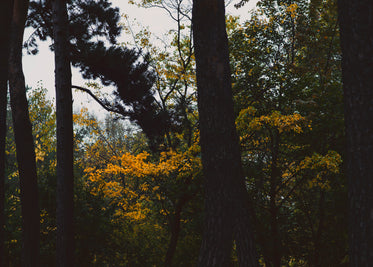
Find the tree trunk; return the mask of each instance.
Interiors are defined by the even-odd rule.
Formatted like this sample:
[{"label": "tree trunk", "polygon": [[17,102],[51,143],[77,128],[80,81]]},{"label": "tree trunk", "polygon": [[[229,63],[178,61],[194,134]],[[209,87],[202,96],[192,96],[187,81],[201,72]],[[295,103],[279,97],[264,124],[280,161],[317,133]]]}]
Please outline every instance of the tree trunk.
[{"label": "tree trunk", "polygon": [[373,52],[373,1],[367,0],[356,1],[340,0],[338,1],[342,53],[343,57],[342,66],[342,72],[345,102],[346,151],[346,162],[349,185],[349,215],[350,221],[349,240],[350,266],[371,266],[373,261],[373,203],[372,199],[373,185],[373,167],[372,163],[373,153]]},{"label": "tree trunk", "polygon": [[272,195],[271,197],[270,202],[270,210],[271,222],[270,220],[271,228],[272,248],[272,253],[271,258],[272,265],[270,266],[276,267],[280,267],[281,265],[281,257],[279,232],[278,221],[278,208],[275,203],[275,197],[274,199]]},{"label": "tree trunk", "polygon": [[281,242],[279,232],[279,228],[278,217],[279,209],[276,203],[277,195],[278,184],[280,180],[281,175],[278,166],[279,142],[279,132],[276,130],[272,132],[271,145],[271,157],[272,161],[271,165],[270,186],[270,201],[269,205],[270,217],[271,232],[272,244],[272,252],[271,259],[272,265],[270,266],[277,267],[281,267]]},{"label": "tree trunk", "polygon": [[9,81],[10,97],[17,155],[18,168],[19,172],[21,197],[23,234],[22,261],[24,266],[38,266],[39,260],[39,241],[40,223],[37,179],[34,144],[33,140],[31,123],[29,118],[28,105],[26,95],[25,82],[22,67],[22,51],[24,27],[28,9],[28,0],[13,0],[13,11],[11,23],[10,46],[9,69]]},{"label": "tree trunk", "polygon": [[68,34],[68,19],[66,1],[60,0],[52,0],[53,14],[53,25],[55,60],[55,76],[56,98],[57,126],[57,245],[57,266],[62,266],[69,267],[74,266],[74,242],[73,219],[73,187],[74,183],[73,172],[73,132],[72,109],[71,74]]},{"label": "tree trunk", "polygon": [[176,251],[177,244],[179,237],[180,232],[181,214],[183,208],[186,203],[191,199],[191,195],[184,195],[177,201],[176,202],[175,207],[175,211],[173,216],[170,220],[171,236],[167,252],[165,259],[165,266],[168,267],[172,266],[172,262],[174,255]]},{"label": "tree trunk", "polygon": [[320,266],[322,262],[322,259],[320,258],[320,254],[323,250],[324,245],[322,241],[322,236],[324,232],[325,209],[324,204],[325,206],[325,193],[322,188],[321,190],[320,188],[320,195],[318,212],[319,214],[319,221],[316,233],[314,237],[314,249],[313,266]]},{"label": "tree trunk", "polygon": [[5,266],[5,233],[4,229],[5,225],[5,212],[4,208],[5,200],[5,149],[6,131],[7,101],[8,79],[8,70],[10,26],[11,12],[11,0],[3,0],[0,5],[0,23],[3,27],[2,36],[4,37],[0,43],[0,267]]},{"label": "tree trunk", "polygon": [[225,25],[225,9],[223,0],[193,0],[193,28],[197,74],[198,103],[200,123],[200,136],[204,177],[205,197],[205,223],[204,234],[199,259],[198,266],[229,266],[232,249],[233,239],[236,239],[239,262],[240,266],[257,266],[256,252],[251,231],[249,211],[249,203],[242,172],[241,158],[237,133],[235,128],[229,63],[228,44]]},{"label": "tree trunk", "polygon": [[[5,252],[4,248],[5,244],[5,211],[4,207],[5,201],[5,151],[6,125],[7,98],[7,76],[4,80],[4,77],[0,77],[0,109],[1,107],[0,114],[0,267],[5,266]],[[3,61],[1,57],[1,65],[0,70],[1,76],[7,75],[7,67],[5,70],[3,67]],[[2,51],[2,48],[0,48],[0,51]],[[8,62],[6,59],[6,64]]]}]

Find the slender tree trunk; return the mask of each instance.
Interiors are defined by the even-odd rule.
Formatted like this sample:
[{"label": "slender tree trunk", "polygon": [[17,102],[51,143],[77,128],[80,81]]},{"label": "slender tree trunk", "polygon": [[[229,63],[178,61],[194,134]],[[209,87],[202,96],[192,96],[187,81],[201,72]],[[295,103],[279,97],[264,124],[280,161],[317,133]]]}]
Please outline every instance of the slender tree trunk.
[{"label": "slender tree trunk", "polygon": [[165,267],[169,267],[172,266],[172,261],[175,253],[178,240],[180,231],[180,230],[181,208],[177,207],[176,206],[175,212],[173,216],[170,220],[171,236],[166,255],[165,260]]},{"label": "slender tree trunk", "polygon": [[281,242],[279,234],[279,230],[278,215],[279,209],[276,203],[277,195],[278,182],[280,178],[280,173],[278,167],[279,140],[279,134],[277,130],[273,132],[272,140],[271,155],[272,161],[271,166],[270,189],[270,202],[269,204],[271,232],[272,244],[272,253],[271,258],[272,265],[270,266],[277,267],[281,267]]},{"label": "slender tree trunk", "polygon": [[256,253],[251,228],[249,212],[249,203],[242,172],[241,157],[237,133],[235,128],[229,62],[228,45],[225,22],[225,9],[223,0],[193,0],[193,32],[196,58],[197,76],[198,102],[200,125],[200,132],[205,192],[205,221],[204,234],[199,259],[198,266],[229,266],[233,240],[236,239],[238,257],[240,266],[257,266]]},{"label": "slender tree trunk", "polygon": [[174,255],[176,251],[177,244],[179,237],[180,232],[181,214],[182,210],[185,205],[190,199],[191,197],[188,195],[184,195],[176,202],[175,207],[175,211],[173,216],[170,220],[171,236],[166,255],[165,260],[165,266],[168,267],[172,266],[172,262]]},{"label": "slender tree trunk", "polygon": [[350,265],[358,267],[371,266],[373,261],[373,167],[372,163],[373,155],[373,54],[373,1],[367,0],[356,1],[340,0],[338,1],[342,53],[343,57],[342,66],[342,72],[345,102],[346,151],[346,163],[349,182],[349,216],[350,220],[349,233],[349,241]]},{"label": "slender tree trunk", "polygon": [[3,28],[2,33],[3,38],[0,44],[0,267],[5,266],[5,237],[4,233],[5,221],[5,212],[4,208],[5,200],[5,147],[6,131],[7,101],[8,79],[8,70],[9,48],[10,27],[11,11],[11,0],[3,0],[0,5],[0,24]]},{"label": "slender tree trunk", "polygon": [[62,0],[52,0],[53,14],[53,25],[55,58],[55,76],[56,98],[57,124],[57,266],[62,266],[69,267],[74,266],[74,242],[73,219],[73,189],[74,185],[73,170],[73,132],[72,109],[71,74],[68,34],[68,19],[66,1]]},{"label": "slender tree trunk", "polygon": [[270,202],[270,210],[271,222],[270,220],[271,228],[272,248],[272,260],[271,258],[272,265],[270,266],[276,267],[280,267],[281,265],[281,261],[280,242],[278,224],[278,209],[276,206],[275,201],[275,197],[274,199],[272,195],[271,197]]},{"label": "slender tree trunk", "polygon": [[39,243],[40,221],[36,165],[31,123],[29,118],[28,105],[26,96],[25,82],[22,67],[22,51],[24,27],[28,9],[28,0],[14,0],[13,5],[10,40],[9,75],[9,85],[12,114],[15,137],[20,184],[22,212],[23,240],[23,256],[22,261],[24,266],[38,266],[39,260]]},{"label": "slender tree trunk", "polygon": [[319,266],[322,264],[322,260],[320,257],[320,252],[323,251],[323,247],[324,247],[322,240],[322,236],[324,232],[325,209],[324,204],[325,206],[325,193],[322,188],[321,190],[320,188],[319,210],[319,223],[317,229],[316,234],[314,237],[314,253],[313,262],[314,262],[313,266]]}]

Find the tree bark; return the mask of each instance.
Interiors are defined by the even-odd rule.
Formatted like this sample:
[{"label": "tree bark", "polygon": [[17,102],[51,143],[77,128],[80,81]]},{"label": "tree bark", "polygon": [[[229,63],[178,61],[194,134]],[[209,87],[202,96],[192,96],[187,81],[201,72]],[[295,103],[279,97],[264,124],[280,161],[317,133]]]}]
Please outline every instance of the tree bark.
[{"label": "tree bark", "polygon": [[22,213],[23,239],[22,256],[22,262],[23,266],[38,266],[39,260],[39,242],[40,222],[37,178],[34,144],[33,140],[31,123],[29,118],[28,105],[26,95],[25,82],[22,67],[22,57],[23,37],[25,22],[27,16],[28,4],[28,0],[13,0],[10,41],[9,74],[9,80],[10,98],[16,146],[20,184]]},{"label": "tree bark", "polygon": [[5,145],[6,133],[7,125],[6,127],[7,104],[8,76],[9,43],[10,31],[11,7],[11,0],[3,0],[0,5],[0,23],[3,27],[2,36],[4,37],[0,43],[0,267],[5,265],[5,233],[4,229],[5,225],[5,212],[4,208],[5,200]]},{"label": "tree bark", "polygon": [[279,209],[276,202],[277,198],[277,190],[281,175],[278,166],[279,142],[279,132],[276,130],[272,132],[271,143],[271,158],[272,162],[271,164],[270,187],[270,195],[269,193],[270,201],[269,205],[270,217],[271,232],[272,244],[272,252],[271,259],[272,265],[270,266],[277,267],[281,267],[281,257],[282,259],[281,250],[281,241],[279,233],[279,225],[278,221]]},{"label": "tree bark", "polygon": [[175,254],[178,241],[181,227],[180,225],[181,221],[181,214],[182,210],[185,205],[191,198],[191,196],[187,194],[186,194],[182,196],[181,196],[179,200],[175,202],[175,210],[173,215],[171,219],[170,217],[170,222],[171,236],[166,255],[165,260],[165,267],[169,267],[172,266],[172,262]]},{"label": "tree bark", "polygon": [[243,177],[239,144],[234,121],[233,105],[229,61],[228,45],[225,22],[225,9],[223,0],[193,0],[193,32],[196,60],[198,104],[200,123],[200,140],[202,152],[202,160],[204,176],[205,198],[205,219],[204,234],[199,257],[198,266],[229,266],[233,240],[236,239],[238,257],[240,266],[257,266],[257,259],[250,222],[248,197]]},{"label": "tree bark", "polygon": [[318,208],[319,217],[319,221],[316,233],[314,237],[314,247],[313,266],[319,266],[322,264],[322,260],[320,256],[320,255],[323,250],[324,245],[323,243],[322,236],[324,232],[325,209],[324,204],[325,206],[325,193],[322,188],[321,190],[320,188],[320,196]]},{"label": "tree bark", "polygon": [[349,251],[350,266],[371,266],[373,259],[373,170],[372,160],[373,156],[373,55],[373,2],[368,0],[355,1],[339,0],[338,5],[342,54],[342,73],[345,103],[346,154],[346,162],[349,185]]},{"label": "tree bark", "polygon": [[57,245],[57,266],[62,266],[69,267],[74,266],[74,251],[73,208],[73,195],[74,182],[73,173],[73,132],[72,109],[71,74],[68,33],[68,19],[66,1],[62,0],[52,0],[53,16],[53,27],[55,60],[55,76],[56,98],[57,126]]},{"label": "tree bark", "polygon": [[271,266],[276,267],[280,267],[281,265],[281,257],[279,232],[278,217],[278,208],[275,203],[275,196],[271,195],[270,204],[270,215],[271,219],[270,223],[271,227],[272,249],[272,255],[271,262],[272,262]]}]

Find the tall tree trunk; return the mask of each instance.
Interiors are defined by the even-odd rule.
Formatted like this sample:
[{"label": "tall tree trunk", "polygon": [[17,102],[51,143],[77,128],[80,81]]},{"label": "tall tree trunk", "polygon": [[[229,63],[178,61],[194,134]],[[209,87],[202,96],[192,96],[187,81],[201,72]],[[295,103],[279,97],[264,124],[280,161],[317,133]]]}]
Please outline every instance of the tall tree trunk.
[{"label": "tall tree trunk", "polygon": [[4,208],[5,200],[5,149],[6,129],[7,101],[8,79],[8,70],[9,48],[10,27],[11,11],[11,0],[3,0],[0,5],[0,24],[3,28],[2,33],[3,38],[0,44],[0,267],[5,266],[5,237],[4,233],[5,221],[5,212]]},{"label": "tall tree trunk", "polygon": [[373,55],[373,1],[367,0],[356,1],[340,0],[338,3],[342,53],[343,57],[342,66],[342,72],[345,102],[346,151],[347,174],[349,181],[349,216],[350,220],[349,235],[350,266],[371,266],[373,261],[373,170],[372,160],[373,156]]},{"label": "tall tree trunk", "polygon": [[73,218],[73,189],[74,185],[73,170],[73,132],[72,109],[71,74],[68,34],[68,19],[66,1],[62,0],[52,0],[53,16],[53,27],[55,59],[55,76],[56,98],[57,126],[57,266],[64,266],[69,267],[74,266],[74,241]]},{"label": "tall tree trunk", "polygon": [[[5,201],[5,151],[6,125],[7,98],[7,78],[0,77],[0,136],[0,267],[5,266],[5,233],[5,211],[4,207]],[[0,72],[0,76],[7,75],[7,67],[5,70],[3,67],[2,57],[0,65],[1,63]],[[0,51],[2,51],[2,48],[0,48]],[[8,62],[6,59],[6,64]]]},{"label": "tall tree trunk", "polygon": [[234,121],[233,105],[229,62],[228,45],[225,22],[225,9],[223,0],[193,0],[193,30],[196,60],[197,74],[198,103],[200,123],[200,132],[205,192],[205,223],[204,234],[199,259],[198,266],[229,266],[233,240],[236,239],[238,257],[240,266],[257,266],[257,260],[250,222],[248,197],[243,177],[239,144]]},{"label": "tall tree trunk", "polygon": [[29,118],[28,105],[26,97],[25,81],[22,66],[22,51],[24,27],[28,9],[28,0],[14,0],[13,5],[10,40],[9,75],[9,81],[10,97],[15,138],[20,184],[22,212],[23,240],[23,252],[22,261],[24,266],[38,266],[39,260],[39,242],[40,222],[37,178],[34,144],[33,140],[31,123]]}]

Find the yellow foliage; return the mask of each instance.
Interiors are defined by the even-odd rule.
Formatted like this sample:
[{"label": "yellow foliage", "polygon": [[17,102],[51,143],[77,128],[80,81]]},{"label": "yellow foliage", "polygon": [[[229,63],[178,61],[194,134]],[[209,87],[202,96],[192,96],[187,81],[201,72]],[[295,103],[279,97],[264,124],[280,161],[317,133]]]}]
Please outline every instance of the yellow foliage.
[{"label": "yellow foliage", "polygon": [[[186,152],[167,151],[161,153],[158,161],[151,162],[149,153],[143,152],[136,155],[125,153],[120,156],[112,156],[109,163],[106,164],[104,168],[90,167],[85,168],[85,172],[88,178],[88,186],[92,195],[101,196],[107,199],[110,205],[117,207],[115,216],[136,221],[145,219],[149,211],[146,204],[152,201],[164,201],[166,197],[165,189],[159,185],[161,185],[160,181],[166,181],[169,183],[177,183],[177,181],[186,177],[192,178],[198,174],[201,168],[201,162],[197,154],[199,150],[196,145],[192,145]],[[198,140],[198,136],[195,136],[194,140]]]},{"label": "yellow foliage", "polygon": [[331,174],[335,174],[339,173],[340,169],[340,165],[342,162],[342,158],[337,152],[333,151],[328,151],[328,153],[324,156],[316,153],[309,157],[305,157],[299,164],[295,164],[293,161],[288,167],[287,171],[283,173],[282,178],[286,180],[292,177],[294,177],[298,174],[303,172],[306,170],[311,171],[312,175],[311,179],[308,180],[308,187],[319,187],[323,189],[330,189],[330,182],[328,178]]},{"label": "yellow foliage", "polygon": [[262,144],[268,143],[270,141],[267,135],[262,133],[258,139],[250,138],[253,134],[261,132],[271,130],[277,130],[280,134],[285,133],[289,133],[298,134],[302,133],[306,129],[311,129],[311,122],[304,117],[297,113],[292,114],[288,115],[283,115],[277,111],[273,111],[270,115],[265,115],[257,116],[257,112],[255,108],[251,106],[247,108],[242,110],[236,120],[236,124],[237,128],[241,135],[241,141],[245,146],[245,142],[250,142],[246,145],[257,147]]},{"label": "yellow foliage", "polygon": [[290,4],[286,9],[286,11],[289,15],[290,13],[291,18],[295,18],[297,16],[297,12],[298,6],[296,3],[292,3],[294,4]]},{"label": "yellow foliage", "polygon": [[[281,136],[292,134],[300,134],[307,130],[311,130],[311,121],[297,113],[286,115],[282,115],[279,111],[274,111],[268,115],[258,115],[257,110],[253,107],[248,107],[240,112],[236,122],[237,128],[240,133],[240,139],[241,143],[245,148],[247,152],[246,157],[251,157],[255,158],[257,151],[269,155],[269,160],[267,160],[263,170],[266,172],[271,172],[271,161],[273,136],[274,132]],[[286,166],[281,174],[282,181],[288,183],[294,183],[301,177],[306,178],[305,181],[308,187],[319,187],[325,190],[330,189],[330,175],[339,173],[342,160],[341,156],[336,151],[329,151],[325,155],[315,154],[305,157],[299,162],[290,162],[285,158],[281,159],[282,164]],[[305,146],[288,143],[282,143],[278,140],[281,151],[294,151],[303,149]]]}]

